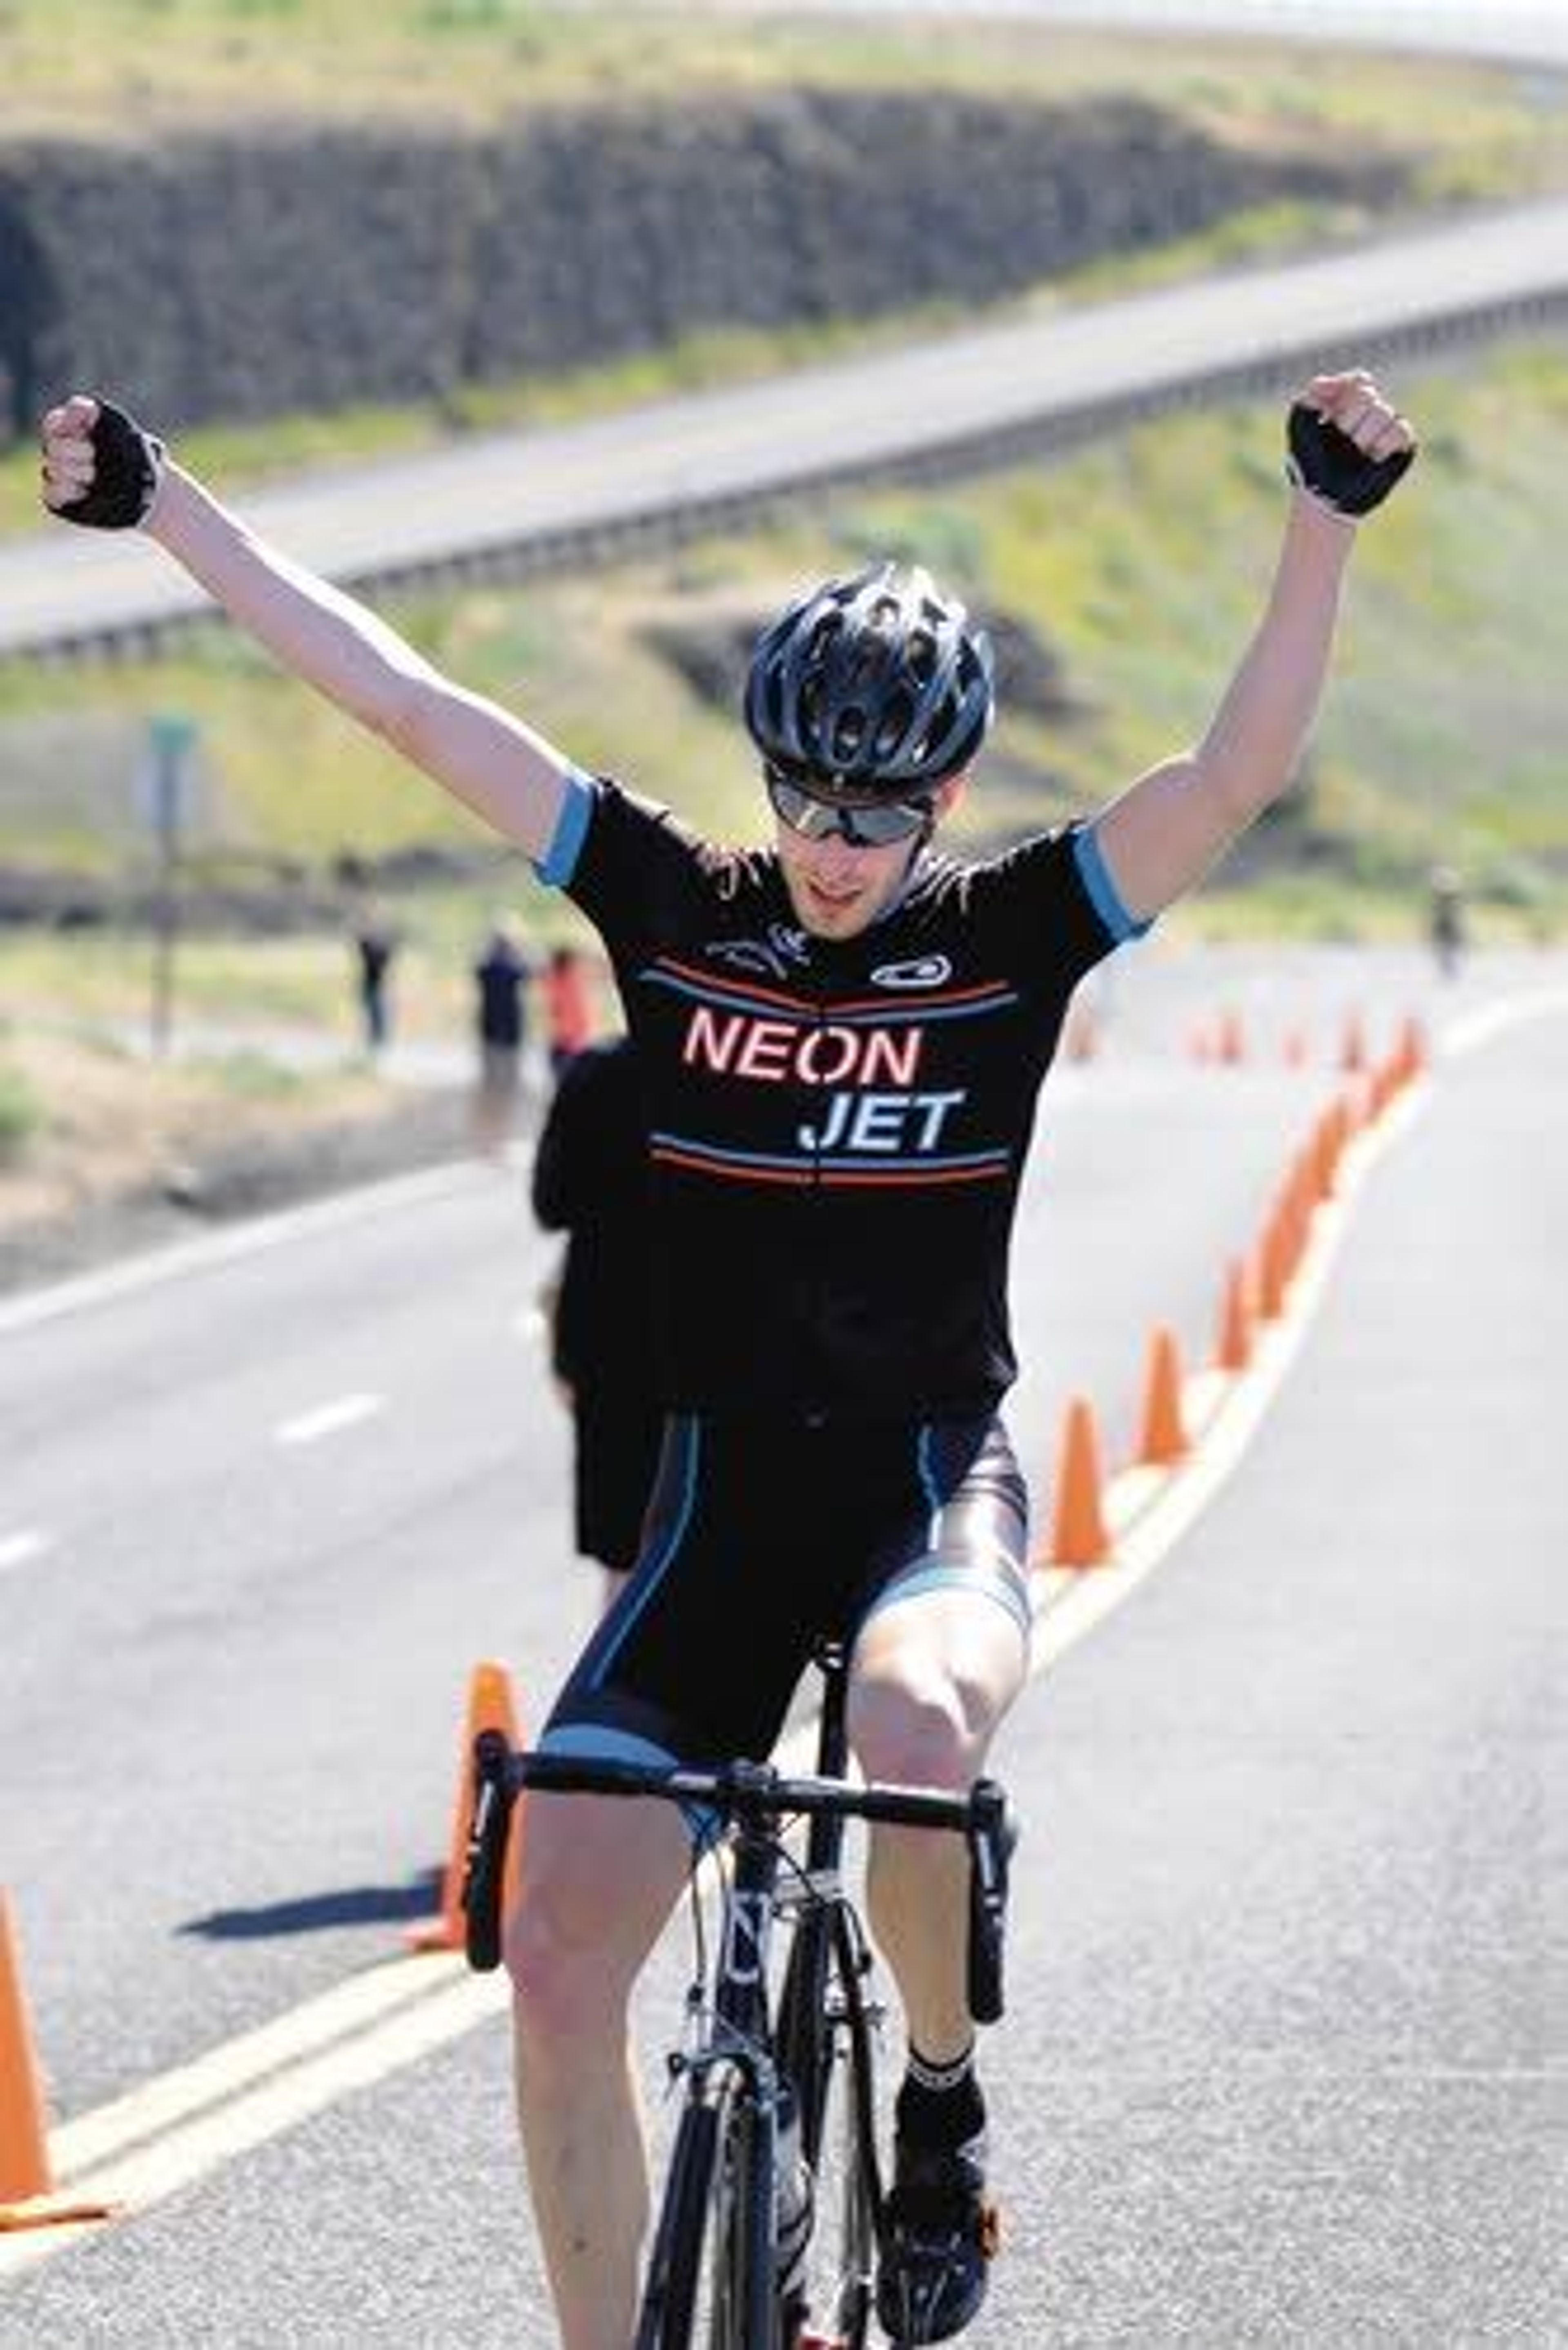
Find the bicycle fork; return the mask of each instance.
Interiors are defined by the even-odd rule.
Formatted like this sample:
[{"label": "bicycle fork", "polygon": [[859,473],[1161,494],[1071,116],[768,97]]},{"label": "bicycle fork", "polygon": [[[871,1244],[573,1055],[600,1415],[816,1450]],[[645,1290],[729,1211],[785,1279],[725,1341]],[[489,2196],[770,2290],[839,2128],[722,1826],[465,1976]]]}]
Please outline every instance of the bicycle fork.
[{"label": "bicycle fork", "polygon": [[726,1897],[716,1984],[716,2046],[723,2049],[744,2080],[750,2112],[749,2147],[737,2248],[747,2344],[785,2350],[780,2267],[780,2189],[786,2162],[794,2168],[794,2148],[783,2141],[798,2134],[786,2126],[784,2108],[794,2093],[774,2054],[768,2021],[768,1976],[778,1864],[777,1846],[769,1835],[748,1830],[737,1839],[732,1881]]}]

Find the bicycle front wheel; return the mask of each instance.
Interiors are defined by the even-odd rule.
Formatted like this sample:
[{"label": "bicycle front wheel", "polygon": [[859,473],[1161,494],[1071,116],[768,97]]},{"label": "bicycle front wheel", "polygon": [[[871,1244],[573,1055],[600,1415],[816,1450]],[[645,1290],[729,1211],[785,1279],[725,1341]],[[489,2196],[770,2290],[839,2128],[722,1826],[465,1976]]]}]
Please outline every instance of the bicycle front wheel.
[{"label": "bicycle front wheel", "polygon": [[874,2081],[877,2019],[867,1997],[864,1948],[845,1910],[810,1919],[798,1936],[780,2013],[780,2039],[790,2047],[802,2098],[803,2139],[812,2167],[814,2220],[795,2308],[814,2341],[834,2345],[834,2350],[861,2350],[870,2338],[880,2192],[875,2142]]},{"label": "bicycle front wheel", "polygon": [[742,2076],[727,2072],[711,2074],[687,2105],[679,2126],[642,2304],[635,2350],[783,2350],[782,2323],[774,2272],[773,2182],[759,2160],[756,2109]]}]

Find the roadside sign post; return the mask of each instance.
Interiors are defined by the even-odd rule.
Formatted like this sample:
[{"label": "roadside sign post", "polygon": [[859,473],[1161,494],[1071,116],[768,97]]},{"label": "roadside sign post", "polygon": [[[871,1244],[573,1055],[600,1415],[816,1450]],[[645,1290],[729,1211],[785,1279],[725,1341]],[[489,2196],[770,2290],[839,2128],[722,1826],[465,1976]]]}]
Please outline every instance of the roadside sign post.
[{"label": "roadside sign post", "polygon": [[147,811],[156,841],[156,872],[153,895],[153,948],[151,1027],[151,1050],[157,1057],[167,1056],[172,1041],[175,964],[179,923],[179,861],[189,774],[189,757],[197,734],[193,723],[180,715],[158,715],[150,722]]}]

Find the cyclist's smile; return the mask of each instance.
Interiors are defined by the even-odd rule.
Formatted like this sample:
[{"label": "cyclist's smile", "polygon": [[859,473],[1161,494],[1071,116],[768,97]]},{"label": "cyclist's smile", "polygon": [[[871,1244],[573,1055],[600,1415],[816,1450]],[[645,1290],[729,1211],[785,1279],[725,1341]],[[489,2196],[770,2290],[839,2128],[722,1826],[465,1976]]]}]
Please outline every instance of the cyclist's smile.
[{"label": "cyclist's smile", "polygon": [[780,824],[775,827],[775,844],[795,915],[808,933],[844,940],[863,931],[887,908],[901,886],[916,847],[906,840],[881,847],[854,847],[837,838],[811,842]]},{"label": "cyclist's smile", "polygon": [[[921,843],[919,836],[898,839],[884,845],[855,844],[834,833],[816,839],[806,836],[775,816],[774,843],[795,916],[809,934],[843,941],[858,935],[882,915],[898,896]],[[943,784],[934,795],[933,816],[940,820],[960,794],[960,778]]]}]

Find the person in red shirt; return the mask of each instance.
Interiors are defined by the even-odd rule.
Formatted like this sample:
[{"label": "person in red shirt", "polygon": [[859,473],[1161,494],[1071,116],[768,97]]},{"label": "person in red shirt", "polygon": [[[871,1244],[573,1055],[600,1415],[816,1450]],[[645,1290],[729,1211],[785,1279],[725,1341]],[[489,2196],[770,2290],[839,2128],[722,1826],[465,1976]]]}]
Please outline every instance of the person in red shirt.
[{"label": "person in red shirt", "polygon": [[566,1065],[593,1040],[595,1026],[593,996],[585,956],[574,947],[558,946],[550,951],[541,980],[544,1003],[545,1037],[552,1076],[558,1081]]}]

